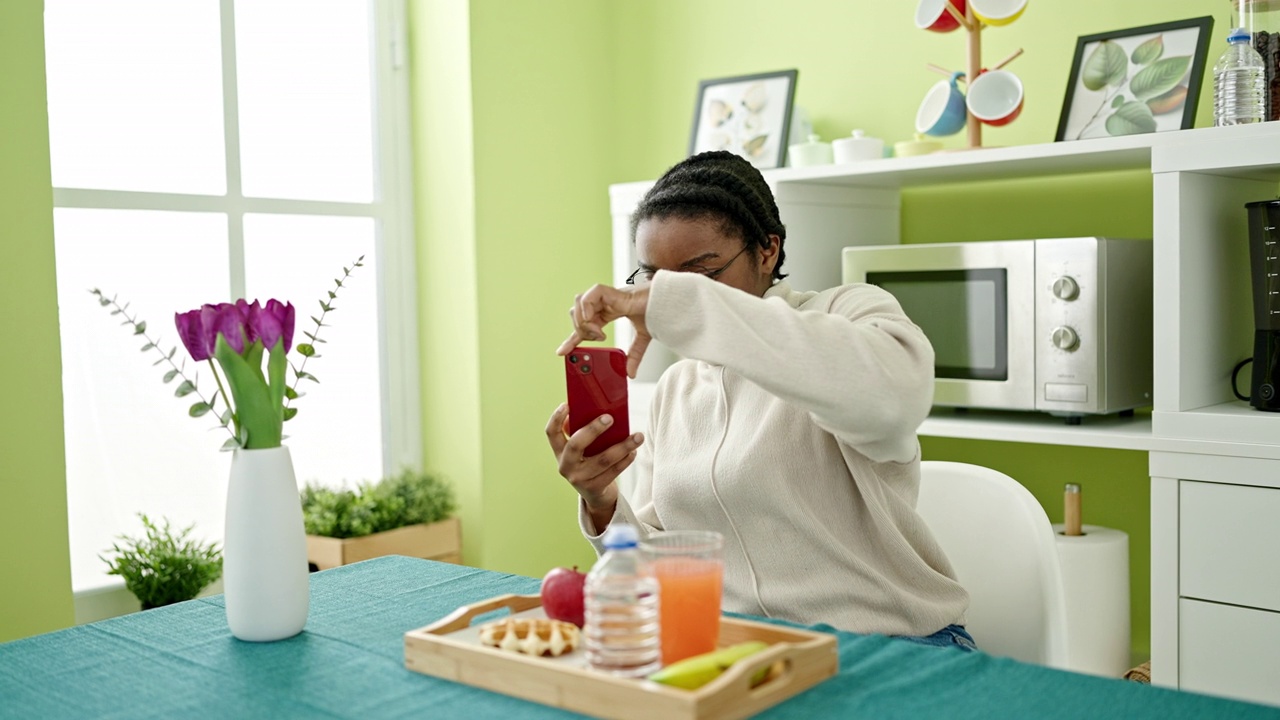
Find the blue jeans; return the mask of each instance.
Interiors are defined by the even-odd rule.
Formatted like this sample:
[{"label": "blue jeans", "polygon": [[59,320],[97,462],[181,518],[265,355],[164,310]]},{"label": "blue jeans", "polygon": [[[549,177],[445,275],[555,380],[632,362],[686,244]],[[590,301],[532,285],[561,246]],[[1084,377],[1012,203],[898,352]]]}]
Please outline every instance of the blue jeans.
[{"label": "blue jeans", "polygon": [[976,652],[978,648],[972,636],[965,630],[964,626],[952,624],[929,636],[894,636],[902,639],[924,645],[942,647],[954,647],[966,652]]}]

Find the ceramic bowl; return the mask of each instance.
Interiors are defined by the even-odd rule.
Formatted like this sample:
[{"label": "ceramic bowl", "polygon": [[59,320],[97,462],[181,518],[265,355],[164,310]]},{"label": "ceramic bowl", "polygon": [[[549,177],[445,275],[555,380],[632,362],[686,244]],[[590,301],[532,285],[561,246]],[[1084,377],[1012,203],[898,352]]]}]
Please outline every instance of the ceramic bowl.
[{"label": "ceramic bowl", "polygon": [[1017,76],[1007,71],[999,70],[982,73],[968,89],[966,101],[969,110],[979,121],[992,126],[1002,126],[1011,122],[1019,116],[1023,108],[1024,98],[1023,84]]},{"label": "ceramic bowl", "polygon": [[918,134],[915,140],[905,141],[899,141],[894,144],[894,151],[895,157],[910,157],[930,154],[938,151],[942,149],[942,144],[936,141],[926,140]]},{"label": "ceramic bowl", "polygon": [[1025,11],[1027,0],[969,0],[974,15],[985,24],[995,26],[1007,25],[1013,22]]},{"label": "ceramic bowl", "polygon": [[946,10],[946,4],[950,1],[952,6],[962,18],[966,11],[966,0],[919,0],[917,8],[915,21],[918,28],[943,33],[950,32],[960,27],[960,23]]},{"label": "ceramic bowl", "polygon": [[939,137],[955,134],[965,126],[967,119],[965,96],[959,89],[957,82],[962,73],[954,73],[950,80],[939,81],[931,88],[922,101],[918,109],[915,124],[916,132]]}]

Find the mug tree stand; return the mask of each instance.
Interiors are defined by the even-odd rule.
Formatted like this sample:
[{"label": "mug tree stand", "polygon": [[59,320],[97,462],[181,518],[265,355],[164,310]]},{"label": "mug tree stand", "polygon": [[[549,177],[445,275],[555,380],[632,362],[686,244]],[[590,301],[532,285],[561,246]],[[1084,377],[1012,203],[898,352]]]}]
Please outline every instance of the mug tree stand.
[{"label": "mug tree stand", "polygon": [[[967,36],[967,66],[964,79],[967,85],[983,71],[981,56],[981,34],[986,26],[973,14],[972,9],[966,3],[966,11],[962,15],[949,0],[944,9],[960,23]],[[966,124],[968,149],[982,148],[982,123],[966,107],[967,119]],[[1018,49],[989,69],[999,70],[1021,55],[1024,50]],[[931,63],[927,67],[948,77],[952,77],[952,71]]]}]

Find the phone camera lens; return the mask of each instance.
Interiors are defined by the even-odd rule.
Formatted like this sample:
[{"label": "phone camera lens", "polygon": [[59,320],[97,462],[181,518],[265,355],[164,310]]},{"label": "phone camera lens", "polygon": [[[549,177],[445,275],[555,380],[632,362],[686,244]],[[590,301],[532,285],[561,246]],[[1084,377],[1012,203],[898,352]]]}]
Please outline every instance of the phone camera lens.
[{"label": "phone camera lens", "polygon": [[581,372],[584,374],[589,374],[591,371],[591,366],[587,365],[582,365],[581,368]]},{"label": "phone camera lens", "polygon": [[577,363],[578,361],[578,356],[575,354],[571,354],[569,357],[569,361],[572,363]]}]

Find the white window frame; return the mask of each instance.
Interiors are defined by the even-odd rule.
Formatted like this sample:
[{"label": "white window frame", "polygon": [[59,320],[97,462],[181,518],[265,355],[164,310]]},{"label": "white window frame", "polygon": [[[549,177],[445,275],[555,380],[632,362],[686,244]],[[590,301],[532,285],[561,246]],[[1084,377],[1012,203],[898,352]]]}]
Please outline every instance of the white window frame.
[{"label": "white window frame", "polygon": [[[258,198],[243,196],[241,181],[234,0],[220,0],[223,122],[226,177],[226,196],[53,187],[53,207],[221,213],[227,215],[231,297],[245,297],[245,277],[243,220],[245,213],[372,217],[376,223],[376,238],[382,449],[383,475],[402,468],[421,469],[421,412],[418,368],[416,262],[412,200],[412,153],[405,0],[371,0],[373,89],[374,199],[368,203]],[[119,613],[120,598],[100,588],[75,593],[77,622],[87,622]]]}]

